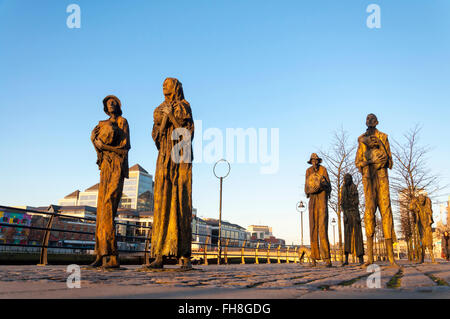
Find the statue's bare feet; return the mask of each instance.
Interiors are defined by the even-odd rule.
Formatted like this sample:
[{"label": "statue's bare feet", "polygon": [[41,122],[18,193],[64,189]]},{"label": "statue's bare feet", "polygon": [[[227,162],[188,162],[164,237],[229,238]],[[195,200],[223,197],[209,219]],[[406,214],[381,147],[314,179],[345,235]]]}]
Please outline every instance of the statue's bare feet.
[{"label": "statue's bare feet", "polygon": [[109,269],[120,268],[120,265],[117,256],[113,255],[109,255],[111,256],[105,256],[103,257],[103,261],[102,268],[105,269]]},{"label": "statue's bare feet", "polygon": [[101,257],[97,255],[95,261],[93,263],[89,264],[89,267],[94,267],[94,268],[102,266],[102,257]]},{"label": "statue's bare feet", "polygon": [[163,260],[162,256],[157,256],[155,260],[148,265],[144,266],[147,268],[156,269],[162,269],[163,267]]},{"label": "statue's bare feet", "polygon": [[192,265],[189,257],[182,257],[181,260],[181,269],[185,270],[189,270],[192,269]]}]

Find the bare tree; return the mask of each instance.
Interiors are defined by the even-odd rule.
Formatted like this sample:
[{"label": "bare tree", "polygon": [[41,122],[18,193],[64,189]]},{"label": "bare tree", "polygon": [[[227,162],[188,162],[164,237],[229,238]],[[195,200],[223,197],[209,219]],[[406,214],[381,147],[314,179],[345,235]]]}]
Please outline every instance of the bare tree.
[{"label": "bare tree", "polygon": [[394,162],[393,175],[390,179],[390,184],[392,192],[396,195],[396,199],[393,200],[393,204],[397,207],[396,219],[400,221],[400,230],[407,243],[409,260],[413,258],[413,252],[417,259],[417,252],[419,240],[415,223],[414,215],[409,210],[409,205],[412,199],[420,193],[425,191],[430,198],[440,190],[438,180],[438,176],[429,169],[427,161],[427,156],[431,150],[431,146],[424,146],[419,143],[420,137],[421,126],[417,124],[403,135],[404,141],[400,142],[394,140],[392,147],[392,153]]},{"label": "bare tree", "polygon": [[363,206],[364,201],[361,197],[362,194],[361,189],[361,179],[360,174],[357,174],[357,169],[354,162],[357,145],[356,141],[352,143],[349,140],[349,134],[342,127],[333,133],[333,139],[328,150],[320,150],[319,153],[324,160],[324,165],[327,169],[330,180],[332,186],[332,190],[329,201],[329,206],[336,214],[338,218],[338,238],[341,261],[343,257],[342,232],[341,219],[342,221],[340,190],[343,184],[345,174],[350,173],[353,177],[354,182],[360,191],[360,202]]}]

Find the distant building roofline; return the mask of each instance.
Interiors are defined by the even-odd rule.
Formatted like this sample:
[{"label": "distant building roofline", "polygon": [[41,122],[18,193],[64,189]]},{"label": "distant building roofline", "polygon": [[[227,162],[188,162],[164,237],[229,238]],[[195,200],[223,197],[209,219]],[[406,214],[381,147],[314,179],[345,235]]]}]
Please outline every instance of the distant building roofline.
[{"label": "distant building roofline", "polygon": [[150,175],[143,167],[138,164],[136,164],[129,168],[129,171],[137,171],[145,173],[149,175]]},{"label": "distant building roofline", "polygon": [[[61,211],[80,210],[84,210],[96,214],[97,209],[96,207],[83,205],[81,206],[59,206],[53,205],[56,207]],[[42,206],[40,207],[36,207],[36,210],[41,211],[46,211],[48,210],[48,206]]]},{"label": "distant building roofline", "polygon": [[85,188],[85,192],[87,192],[98,191],[99,187],[99,183],[96,184],[86,189]]},{"label": "distant building roofline", "polygon": [[73,192],[64,197],[64,199],[78,198],[80,191],[81,190],[77,190]]}]

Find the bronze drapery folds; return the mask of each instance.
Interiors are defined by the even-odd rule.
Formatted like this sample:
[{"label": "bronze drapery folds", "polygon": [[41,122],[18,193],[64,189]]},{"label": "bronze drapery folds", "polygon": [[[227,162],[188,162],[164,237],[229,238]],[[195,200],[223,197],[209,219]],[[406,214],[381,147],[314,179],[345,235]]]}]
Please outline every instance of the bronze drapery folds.
[{"label": "bronze drapery folds", "polygon": [[344,183],[341,189],[341,208],[344,213],[344,245],[345,259],[343,266],[348,264],[348,257],[350,253],[354,252],[356,256],[358,256],[360,264],[363,264],[364,247],[360,216],[359,211],[359,194],[356,186],[353,182],[352,174],[344,174]]},{"label": "bronze drapery folds", "polygon": [[91,140],[97,153],[97,161],[100,171],[100,180],[98,193],[95,243],[96,260],[90,265],[96,267],[101,266],[105,268],[118,268],[119,264],[116,238],[115,231],[115,219],[122,194],[124,178],[128,178],[128,152],[130,148],[130,140],[129,129],[127,121],[122,115],[120,99],[113,95],[109,95],[103,99],[104,110],[110,117],[108,120],[100,121],[91,133]]},{"label": "bronze drapery folds", "polygon": [[159,152],[156,165],[154,197],[154,218],[151,242],[151,255],[156,259],[147,267],[154,268],[162,268],[166,257],[172,256],[178,258],[183,269],[190,269],[191,244],[192,236],[191,224],[192,216],[192,141],[194,134],[194,124],[190,104],[185,100],[181,83],[176,78],[167,78],[163,84],[163,92],[166,100],[154,110],[154,123],[152,133],[152,137]]},{"label": "bronze drapery folds", "polygon": [[368,258],[366,265],[373,264],[373,239],[375,228],[375,214],[378,207],[381,215],[383,232],[389,260],[392,266],[398,266],[395,262],[393,252],[393,241],[395,237],[394,227],[389,188],[388,169],[392,169],[393,161],[387,134],[381,132],[376,129],[378,122],[377,117],[373,114],[369,114],[366,119],[367,131],[358,138],[358,147],[355,160],[355,164],[362,175],[365,199],[365,226],[367,241],[367,252]]},{"label": "bronze drapery folds", "polygon": [[[331,183],[326,168],[320,165],[322,159],[315,153],[313,153],[308,162],[312,166],[306,170],[305,187],[305,193],[309,200],[309,221],[310,227],[311,257],[313,265],[314,267],[317,260],[322,258],[326,263],[327,267],[331,267],[330,248],[328,237],[328,201],[331,191]],[[320,250],[319,247],[319,240],[320,242]]]},{"label": "bronze drapery folds", "polygon": [[420,260],[423,264],[425,256],[425,250],[428,248],[433,264],[435,261],[433,251],[433,237],[432,230],[433,218],[432,203],[430,198],[420,193],[417,197],[413,198],[409,206],[409,210],[414,213],[416,227],[414,228],[418,230],[420,240],[421,256]]}]

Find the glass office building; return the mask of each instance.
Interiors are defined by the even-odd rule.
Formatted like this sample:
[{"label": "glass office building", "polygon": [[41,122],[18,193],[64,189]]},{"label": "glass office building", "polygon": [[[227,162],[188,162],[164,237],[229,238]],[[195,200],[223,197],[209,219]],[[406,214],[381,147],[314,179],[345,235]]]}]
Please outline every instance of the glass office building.
[{"label": "glass office building", "polygon": [[[147,171],[138,164],[137,164],[129,168],[129,178],[125,179],[122,196],[119,208],[130,209],[141,211],[153,211],[153,195],[154,191],[153,178]],[[97,207],[98,192],[99,184],[95,184],[84,191],[77,190],[58,201],[58,205],[63,206],[88,206]]]}]

